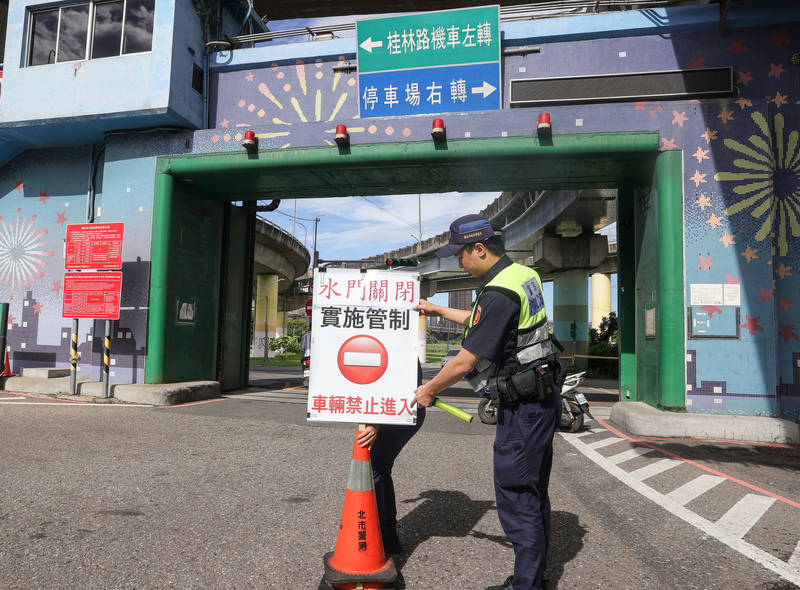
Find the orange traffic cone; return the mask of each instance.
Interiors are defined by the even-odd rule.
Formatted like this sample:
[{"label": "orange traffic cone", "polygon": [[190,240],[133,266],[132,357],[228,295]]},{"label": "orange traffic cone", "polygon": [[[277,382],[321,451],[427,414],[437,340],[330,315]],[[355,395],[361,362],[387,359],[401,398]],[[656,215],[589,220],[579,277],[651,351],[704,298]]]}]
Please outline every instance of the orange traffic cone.
[{"label": "orange traffic cone", "polygon": [[2,375],[4,377],[12,376],[15,375],[11,372],[10,367],[10,365],[8,351],[6,351],[5,354],[5,360],[4,369]]},{"label": "orange traffic cone", "polygon": [[[324,555],[325,572],[321,588],[350,589],[359,588],[368,589],[393,588],[398,574],[393,559],[386,557],[383,546],[373,480],[369,450],[361,447],[355,442],[352,462],[335,551]],[[356,433],[357,437],[363,428]]]}]

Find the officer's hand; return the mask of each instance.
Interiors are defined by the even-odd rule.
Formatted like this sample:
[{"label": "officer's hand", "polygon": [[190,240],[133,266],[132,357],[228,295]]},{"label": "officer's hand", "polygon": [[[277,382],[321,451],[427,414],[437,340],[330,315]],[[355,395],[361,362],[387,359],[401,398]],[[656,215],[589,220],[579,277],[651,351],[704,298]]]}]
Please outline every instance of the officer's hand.
[{"label": "officer's hand", "polygon": [[377,432],[380,425],[366,425],[365,429],[357,434],[356,439],[356,443],[363,448],[370,449],[377,437]]},{"label": "officer's hand", "polygon": [[415,390],[415,396],[412,405],[417,404],[423,407],[429,407],[433,405],[435,397],[435,393],[428,383],[422,385]]},{"label": "officer's hand", "polygon": [[430,317],[439,317],[440,315],[438,306],[431,303],[424,299],[420,299],[420,303],[412,307],[413,310],[419,310],[422,315]]}]

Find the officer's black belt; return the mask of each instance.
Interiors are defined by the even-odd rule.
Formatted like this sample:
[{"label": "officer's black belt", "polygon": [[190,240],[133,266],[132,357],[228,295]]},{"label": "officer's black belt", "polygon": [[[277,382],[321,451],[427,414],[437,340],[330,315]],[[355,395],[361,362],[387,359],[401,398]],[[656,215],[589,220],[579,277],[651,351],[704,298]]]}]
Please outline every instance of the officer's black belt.
[{"label": "officer's black belt", "polygon": [[520,402],[541,401],[550,398],[554,393],[558,392],[566,376],[566,372],[558,360],[558,355],[554,353],[526,364],[507,368],[490,377],[484,390],[496,404],[500,400],[510,404],[515,404]]}]

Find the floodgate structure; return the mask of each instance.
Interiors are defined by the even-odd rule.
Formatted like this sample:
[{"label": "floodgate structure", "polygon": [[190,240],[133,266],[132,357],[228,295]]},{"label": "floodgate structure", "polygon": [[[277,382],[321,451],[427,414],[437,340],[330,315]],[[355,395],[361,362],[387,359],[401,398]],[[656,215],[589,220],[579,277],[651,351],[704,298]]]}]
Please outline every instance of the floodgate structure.
[{"label": "floodgate structure", "polygon": [[[662,411],[773,417],[800,423],[800,4],[792,0],[744,0],[519,20],[508,7],[477,7],[393,16],[352,17],[355,26],[279,44],[247,4],[158,0],[78,1],[9,1],[0,100],[0,299],[10,304],[7,345],[12,368],[69,366],[71,319],[62,317],[67,226],[124,222],[121,311],[111,330],[112,382],[165,383],[212,379],[228,390],[246,386],[253,282],[273,285],[277,278],[253,277],[254,203],[288,198],[415,194],[429,200],[446,191],[611,191],[618,237],[617,252],[621,401],[644,402]],[[574,314],[578,340],[587,341],[586,286],[591,267],[584,253],[601,224],[596,220],[517,239],[552,262],[555,304]],[[101,378],[103,320],[80,321],[81,371]],[[555,321],[556,336],[570,341],[570,322]],[[255,134],[256,149],[241,146],[248,130]],[[431,137],[435,119],[441,119],[444,135]],[[273,288],[290,289],[294,275]],[[537,128],[548,116],[552,133]]]}]

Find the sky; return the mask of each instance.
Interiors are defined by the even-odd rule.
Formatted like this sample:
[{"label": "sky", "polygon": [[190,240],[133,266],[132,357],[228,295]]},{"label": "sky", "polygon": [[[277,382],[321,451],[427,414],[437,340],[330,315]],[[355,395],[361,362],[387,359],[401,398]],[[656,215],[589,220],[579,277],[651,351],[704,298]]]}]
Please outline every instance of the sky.
[{"label": "sky", "polygon": [[422,219],[422,240],[427,239],[448,230],[451,222],[459,216],[480,211],[500,195],[496,193],[458,193],[411,195],[301,199],[293,200],[282,200],[279,210],[261,215],[292,233],[292,218],[295,214],[295,202],[298,223],[294,231],[295,237],[311,251],[313,246],[314,217],[319,218],[317,225],[317,249],[322,260],[343,259],[356,259],[379,254],[416,243],[420,232],[419,225],[420,211]]},{"label": "sky", "polygon": [[[500,191],[493,193],[453,193],[410,195],[299,199],[282,201],[277,210],[259,214],[264,218],[292,234],[294,217],[294,236],[312,252],[314,239],[314,219],[318,217],[316,246],[321,260],[356,260],[385,253],[417,243],[419,232],[419,219],[421,214],[423,240],[447,231],[453,220],[460,216],[481,211],[500,195]],[[552,307],[552,283],[544,283],[545,302]],[[447,305],[447,294],[437,294],[430,300],[439,305]],[[612,309],[616,309],[616,275],[612,276]]]}]

